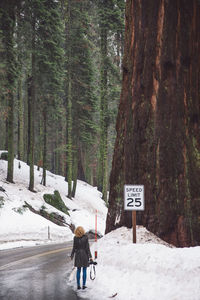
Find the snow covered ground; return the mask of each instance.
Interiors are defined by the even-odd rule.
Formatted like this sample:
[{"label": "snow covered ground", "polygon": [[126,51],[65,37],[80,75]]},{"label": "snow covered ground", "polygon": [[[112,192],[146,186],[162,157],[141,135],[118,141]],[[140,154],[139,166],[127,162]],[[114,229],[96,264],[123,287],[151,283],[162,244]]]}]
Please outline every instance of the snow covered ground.
[{"label": "snow covered ground", "polygon": [[189,300],[200,300],[200,247],[186,248],[176,248],[166,244],[149,232],[143,227],[137,225],[137,244],[132,244],[132,230],[125,228],[118,229],[104,236],[98,243],[98,264],[96,268],[96,278],[94,281],[88,280],[88,291],[83,295],[90,299],[95,300],[106,299],[113,296],[113,299],[120,300]]},{"label": "snow covered ground", "polygon": [[[32,245],[50,242],[59,242],[73,240],[73,235],[71,231],[68,227],[61,227],[38,215],[33,213],[27,208],[23,208],[25,201],[32,206],[36,210],[40,210],[43,206],[48,213],[56,212],[65,217],[66,223],[76,225],[74,226],[82,225],[86,231],[94,230],[95,226],[95,215],[97,209],[98,219],[98,231],[103,235],[105,231],[105,222],[107,211],[105,203],[101,198],[101,193],[97,189],[82,181],[78,181],[76,197],[73,200],[67,199],[68,185],[62,176],[55,175],[47,171],[47,185],[45,187],[40,184],[42,176],[42,168],[39,172],[35,166],[35,193],[28,191],[29,179],[29,168],[26,163],[20,162],[21,168],[18,168],[19,162],[16,158],[14,161],[14,184],[6,182],[7,162],[4,160],[0,160],[0,186],[6,190],[6,194],[0,191],[0,197],[4,198],[4,203],[0,209],[0,249],[5,249],[11,247],[15,247],[23,245]],[[45,202],[43,198],[43,194],[53,194],[55,190],[59,191],[63,201],[69,209],[70,217]],[[48,238],[48,226],[50,230],[50,241]],[[1,199],[0,204],[1,207]]]},{"label": "snow covered ground", "polygon": [[[137,226],[137,244],[132,244],[132,230],[125,228],[120,228],[106,235],[91,246],[91,251],[94,257],[94,251],[98,250],[98,264],[96,268],[96,278],[93,282],[89,278],[89,267],[88,271],[87,290],[78,292],[83,297],[93,300],[103,300],[111,298],[119,300],[200,300],[200,247],[186,248],[174,248],[161,240],[141,226]],[[15,159],[14,176],[15,185],[5,181],[6,176],[7,162],[0,159],[0,186],[6,189],[6,194],[0,191],[0,196],[5,200],[0,210],[0,250],[15,247],[33,245],[52,242],[62,242],[72,240],[73,235],[69,227],[61,227],[23,208],[24,200],[37,210],[44,206],[48,212],[58,212],[56,209],[44,202],[43,197],[44,192],[53,194],[54,190],[58,190],[64,202],[69,209],[70,216],[60,212],[58,213],[64,216],[67,223],[72,223],[76,226],[81,225],[88,231],[95,228],[95,214],[98,209],[98,231],[104,235],[107,209],[97,189],[82,181],[78,181],[76,197],[72,200],[67,198],[67,185],[63,177],[47,172],[47,187],[40,185],[42,170],[37,171],[35,167],[35,193],[28,191],[29,168],[25,163],[20,162],[22,168],[18,168],[19,161]],[[70,284],[76,289],[75,275]],[[48,226],[50,230],[50,241],[48,237]]]}]

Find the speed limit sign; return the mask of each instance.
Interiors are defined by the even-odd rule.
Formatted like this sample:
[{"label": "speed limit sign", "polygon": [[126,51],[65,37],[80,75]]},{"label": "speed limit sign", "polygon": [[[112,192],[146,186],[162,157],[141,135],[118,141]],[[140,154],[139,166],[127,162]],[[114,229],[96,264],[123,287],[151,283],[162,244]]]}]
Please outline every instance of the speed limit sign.
[{"label": "speed limit sign", "polygon": [[144,209],[144,185],[124,185],[124,209],[127,210],[143,211]]}]

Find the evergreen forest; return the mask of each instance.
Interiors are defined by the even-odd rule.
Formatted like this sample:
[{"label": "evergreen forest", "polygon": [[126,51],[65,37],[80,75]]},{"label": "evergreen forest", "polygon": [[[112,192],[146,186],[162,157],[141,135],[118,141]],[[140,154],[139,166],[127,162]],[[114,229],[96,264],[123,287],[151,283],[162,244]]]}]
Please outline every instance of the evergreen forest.
[{"label": "evergreen forest", "polygon": [[0,0],[0,7],[0,138],[0,149],[8,151],[8,160],[7,181],[13,182],[13,163],[14,157],[26,162],[30,167],[29,191],[34,191],[34,164],[43,169],[41,184],[46,185],[46,169],[65,177],[68,182],[68,198],[75,196],[77,178],[96,186],[102,193],[104,199],[107,203],[108,180],[111,167],[111,163],[115,133],[115,122],[120,95],[121,85],[121,64],[123,52],[124,24],[124,14],[125,2],[120,0],[99,1],[93,0]]}]

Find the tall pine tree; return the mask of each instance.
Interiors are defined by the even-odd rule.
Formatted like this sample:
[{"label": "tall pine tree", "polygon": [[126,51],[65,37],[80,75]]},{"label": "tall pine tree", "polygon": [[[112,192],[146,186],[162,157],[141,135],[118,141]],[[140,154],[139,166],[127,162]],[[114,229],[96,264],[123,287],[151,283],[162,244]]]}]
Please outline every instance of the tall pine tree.
[{"label": "tall pine tree", "polygon": [[8,1],[1,1],[0,6],[0,20],[2,31],[2,40],[5,51],[5,66],[6,70],[5,87],[6,92],[5,95],[7,101],[8,111],[8,124],[7,128],[8,140],[8,162],[7,177],[7,181],[13,182],[13,174],[14,148],[14,99],[16,86],[17,72],[16,55],[15,44],[15,40],[14,36],[16,19],[16,8],[18,4],[19,6],[19,1],[15,0]]},{"label": "tall pine tree", "polygon": [[[122,48],[118,45],[123,34],[124,12],[124,3],[121,1],[108,0],[110,1],[97,1],[98,5],[100,38],[100,56],[101,54],[100,68],[100,138],[98,168],[98,188],[103,194],[103,198],[107,203],[108,177],[108,145],[109,127],[112,122],[112,116],[116,117],[116,111],[119,100],[120,73],[121,57],[120,59]],[[111,129],[112,135],[115,135]],[[111,57],[115,57],[112,61]]]},{"label": "tall pine tree", "polygon": [[89,1],[80,2],[68,1],[66,23],[66,33],[67,41],[66,45],[67,71],[67,86],[66,84],[67,92],[66,96],[67,104],[67,155],[67,166],[68,196],[72,198],[72,175],[74,184],[73,191],[73,195],[74,197],[77,177],[81,179],[85,179],[85,174],[81,171],[85,169],[85,162],[88,148],[93,141],[92,135],[95,133],[95,122],[93,115],[95,108],[95,103],[93,83],[93,67],[91,51],[92,44],[89,38],[90,34],[90,21],[88,13]]}]

